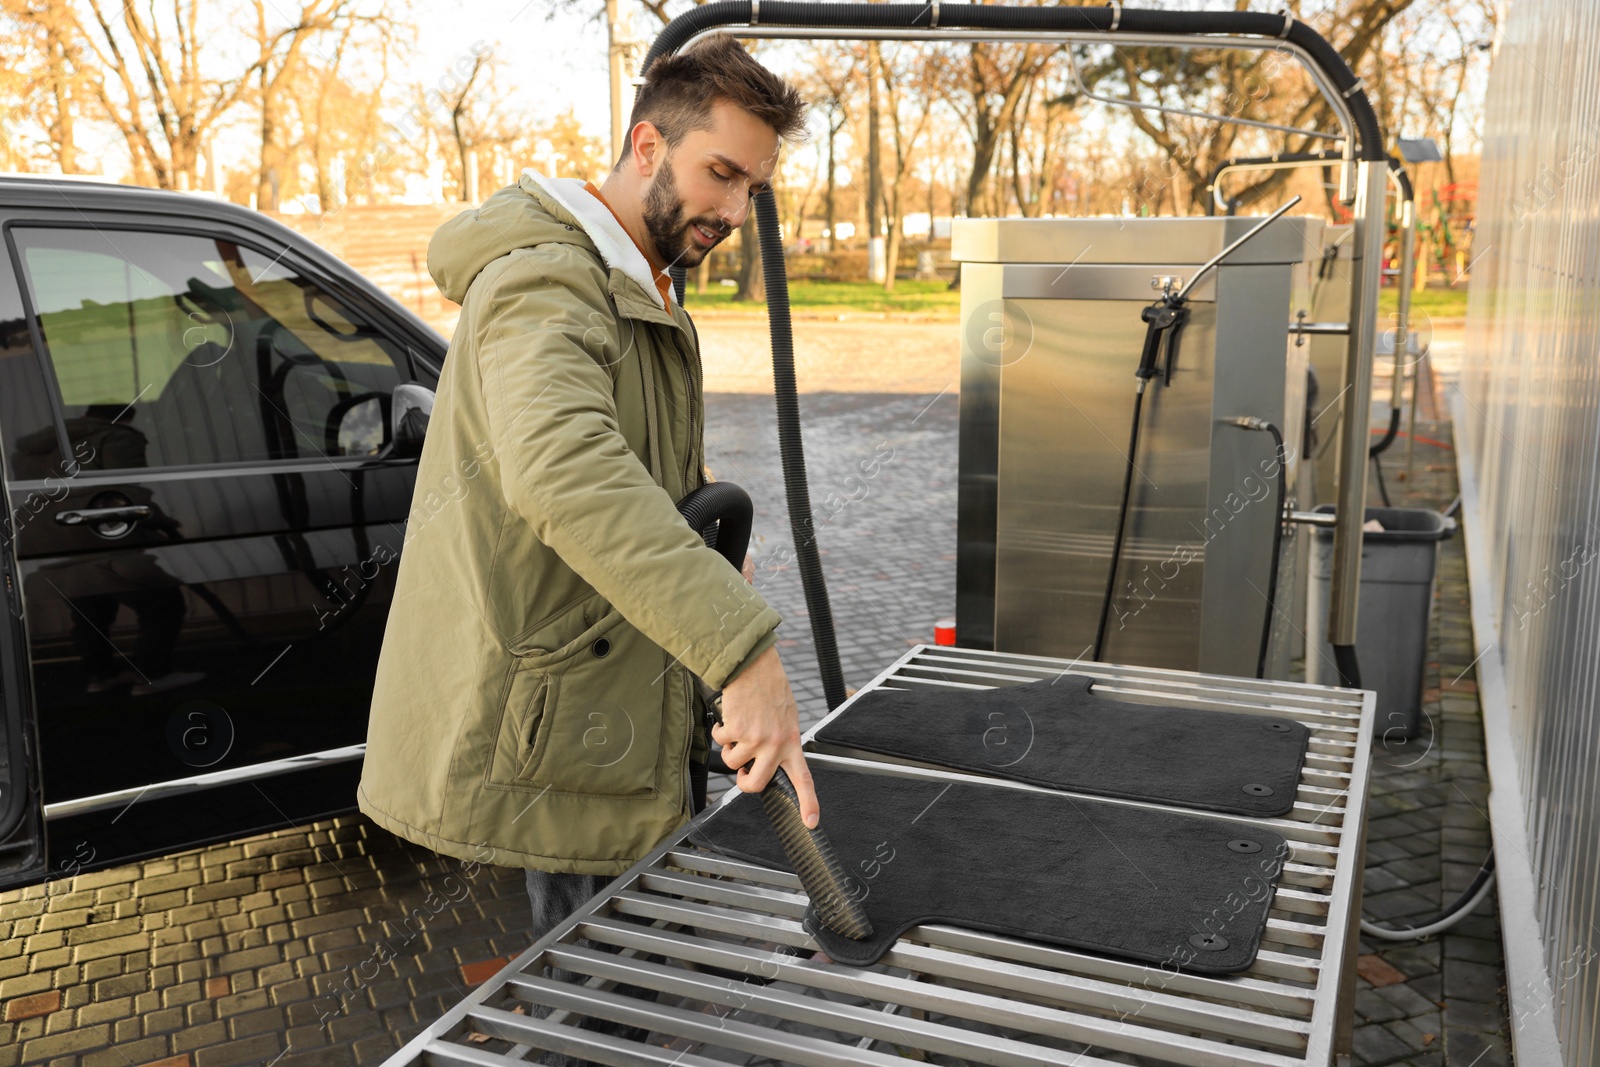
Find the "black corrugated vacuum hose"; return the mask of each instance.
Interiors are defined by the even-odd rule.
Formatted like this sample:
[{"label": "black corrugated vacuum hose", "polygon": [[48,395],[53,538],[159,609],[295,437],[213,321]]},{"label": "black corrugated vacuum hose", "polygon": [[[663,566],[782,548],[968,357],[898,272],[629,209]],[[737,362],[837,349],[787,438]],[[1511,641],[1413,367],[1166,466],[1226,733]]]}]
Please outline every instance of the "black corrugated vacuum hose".
[{"label": "black corrugated vacuum hose", "polygon": [[837,708],[846,698],[831,609],[816,542],[800,426],[789,302],[781,233],[774,196],[770,188],[754,196],[769,321],[780,454],[792,534],[828,709]]}]

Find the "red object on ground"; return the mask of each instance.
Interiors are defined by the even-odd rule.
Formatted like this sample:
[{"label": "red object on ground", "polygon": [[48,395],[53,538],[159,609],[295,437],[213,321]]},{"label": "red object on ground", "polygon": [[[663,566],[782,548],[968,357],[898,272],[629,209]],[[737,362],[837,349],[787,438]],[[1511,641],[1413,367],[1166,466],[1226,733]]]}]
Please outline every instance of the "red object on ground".
[{"label": "red object on ground", "polygon": [[956,641],[955,618],[944,618],[935,622],[935,644],[942,646],[954,646]]}]

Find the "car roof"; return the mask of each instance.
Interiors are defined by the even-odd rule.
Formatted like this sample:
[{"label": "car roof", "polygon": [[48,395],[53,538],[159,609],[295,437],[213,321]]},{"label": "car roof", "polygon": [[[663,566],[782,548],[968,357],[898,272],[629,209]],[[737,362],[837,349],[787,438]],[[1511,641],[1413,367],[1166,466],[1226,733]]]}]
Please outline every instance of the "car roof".
[{"label": "car roof", "polygon": [[88,176],[34,175],[0,173],[0,207],[70,207],[104,210],[124,210],[207,218],[266,227],[275,230],[287,229],[259,212],[204,194],[157,189],[117,183],[105,178]]},{"label": "car roof", "polygon": [[178,222],[211,221],[245,227],[294,247],[301,255],[350,284],[419,331],[436,363],[442,360],[446,343],[437,331],[371,281],[305,235],[255,210],[201,194],[126,185],[88,176],[30,175],[0,173],[0,209],[37,208],[136,212],[147,216],[168,215]]}]

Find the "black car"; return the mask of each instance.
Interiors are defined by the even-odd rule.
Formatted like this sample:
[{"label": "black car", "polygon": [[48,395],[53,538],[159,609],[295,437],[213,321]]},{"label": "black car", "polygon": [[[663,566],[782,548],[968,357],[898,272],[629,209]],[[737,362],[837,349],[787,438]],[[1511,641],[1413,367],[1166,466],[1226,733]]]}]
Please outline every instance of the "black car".
[{"label": "black car", "polygon": [[68,180],[0,177],[0,443],[7,514],[0,528],[6,606],[0,652],[0,888],[34,882],[353,810],[369,701],[413,489],[419,445],[447,344],[436,332],[312,241],[253,211],[185,194]]}]

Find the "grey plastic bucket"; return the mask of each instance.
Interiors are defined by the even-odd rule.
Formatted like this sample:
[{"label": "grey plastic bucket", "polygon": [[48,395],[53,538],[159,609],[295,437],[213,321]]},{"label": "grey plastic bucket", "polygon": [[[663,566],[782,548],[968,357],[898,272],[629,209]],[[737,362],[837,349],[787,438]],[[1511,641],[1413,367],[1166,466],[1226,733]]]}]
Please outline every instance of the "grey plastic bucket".
[{"label": "grey plastic bucket", "polygon": [[[1363,687],[1377,692],[1376,739],[1415,738],[1421,730],[1421,708],[1439,542],[1453,535],[1455,522],[1433,510],[1368,506],[1364,517],[1380,521],[1385,531],[1364,532],[1357,618],[1356,650]],[[1339,679],[1327,633],[1332,573],[1332,528],[1316,527],[1312,541],[1307,610],[1307,681],[1338,686]],[[1315,511],[1331,514],[1333,505],[1321,505]]]}]

